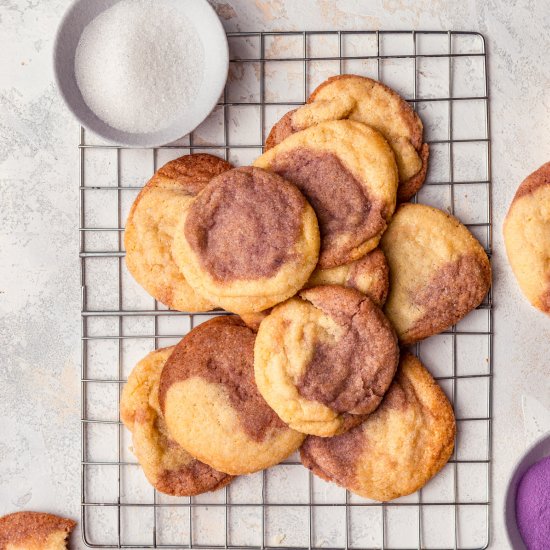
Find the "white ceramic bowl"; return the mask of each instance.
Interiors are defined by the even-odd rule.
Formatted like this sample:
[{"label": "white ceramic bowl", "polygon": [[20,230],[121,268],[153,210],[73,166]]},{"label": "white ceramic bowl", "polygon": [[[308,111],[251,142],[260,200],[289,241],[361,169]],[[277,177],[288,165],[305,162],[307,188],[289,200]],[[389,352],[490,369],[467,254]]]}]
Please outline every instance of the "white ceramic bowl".
[{"label": "white ceramic bowl", "polygon": [[203,79],[195,99],[184,111],[173,114],[173,122],[169,127],[155,132],[139,134],[126,132],[113,128],[98,118],[85,102],[76,82],[75,71],[75,52],[83,30],[97,15],[116,4],[119,0],[74,0],[62,19],[58,29],[54,47],[54,71],[58,88],[66,104],[81,124],[99,136],[109,141],[126,146],[151,147],[163,145],[176,140],[192,131],[209,115],[221,96],[227,77],[229,60],[227,39],[221,23],[213,9],[206,0],[174,0],[174,9],[179,9],[196,29],[202,41],[204,49],[204,68]]},{"label": "white ceramic bowl", "polygon": [[550,455],[550,432],[549,432],[536,441],[520,459],[517,463],[513,471],[507,490],[504,505],[504,517],[508,539],[513,550],[526,550],[518,529],[516,521],[515,506],[517,487],[523,475],[527,470],[531,466],[540,460]]}]

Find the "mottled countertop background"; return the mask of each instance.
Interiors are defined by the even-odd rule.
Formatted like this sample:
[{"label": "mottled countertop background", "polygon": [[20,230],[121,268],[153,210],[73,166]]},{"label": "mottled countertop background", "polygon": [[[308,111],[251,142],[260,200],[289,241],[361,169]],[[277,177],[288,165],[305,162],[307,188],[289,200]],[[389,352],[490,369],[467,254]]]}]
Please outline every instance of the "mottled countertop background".
[{"label": "mottled countertop background", "polygon": [[[64,107],[52,81],[51,52],[55,29],[70,0],[0,0],[0,459],[0,515],[22,509],[46,510],[78,519],[80,511],[79,279],[78,246],[78,125]],[[492,549],[507,548],[502,515],[503,494],[512,466],[533,436],[525,433],[521,406],[522,396],[531,396],[550,405],[550,319],[530,308],[520,295],[505,259],[501,233],[502,220],[518,183],[529,173],[550,158],[550,9],[547,0],[466,0],[460,3],[437,0],[213,0],[227,30],[410,29],[474,30],[483,33],[488,40],[492,131],[494,219],[495,235],[493,262],[495,286],[494,414],[493,525]],[[74,538],[73,548],[83,547],[78,533]]]}]

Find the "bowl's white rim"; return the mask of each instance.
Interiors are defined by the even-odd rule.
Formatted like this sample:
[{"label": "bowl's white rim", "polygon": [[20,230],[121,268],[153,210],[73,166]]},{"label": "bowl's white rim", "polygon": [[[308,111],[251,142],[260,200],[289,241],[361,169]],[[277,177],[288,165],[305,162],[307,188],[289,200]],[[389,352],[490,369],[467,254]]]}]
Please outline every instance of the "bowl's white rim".
[{"label": "bowl's white rim", "polygon": [[102,133],[96,129],[90,129],[75,110],[66,94],[64,86],[57,69],[57,53],[60,46],[61,32],[68,18],[76,7],[87,0],[72,0],[61,17],[57,27],[52,50],[51,61],[56,87],[65,105],[81,126],[97,136],[115,146],[134,148],[153,148],[167,145],[184,137],[197,128],[212,112],[216,106],[224,90],[228,76],[229,68],[229,47],[225,30],[216,12],[208,0],[199,0],[213,16],[212,20],[215,27],[215,31],[226,38],[222,41],[224,47],[221,53],[224,67],[223,73],[224,77],[217,82],[212,84],[213,90],[216,91],[215,97],[201,121],[192,128],[173,133],[168,139],[160,142],[146,138],[151,134],[132,134],[139,137],[139,144],[127,142],[123,140],[115,140],[111,137]]}]

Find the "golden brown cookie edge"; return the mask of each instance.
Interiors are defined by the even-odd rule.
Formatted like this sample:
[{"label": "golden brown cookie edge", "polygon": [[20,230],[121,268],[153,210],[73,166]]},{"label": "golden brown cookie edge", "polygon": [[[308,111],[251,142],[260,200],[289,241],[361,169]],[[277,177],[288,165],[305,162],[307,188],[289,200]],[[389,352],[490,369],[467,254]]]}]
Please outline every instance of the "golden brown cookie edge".
[{"label": "golden brown cookie edge", "polygon": [[34,536],[33,541],[41,542],[45,542],[50,535],[56,532],[61,531],[65,533],[67,539],[76,525],[74,520],[47,513],[28,511],[22,511],[6,515],[0,518],[0,549],[6,548],[7,544],[18,544]]}]

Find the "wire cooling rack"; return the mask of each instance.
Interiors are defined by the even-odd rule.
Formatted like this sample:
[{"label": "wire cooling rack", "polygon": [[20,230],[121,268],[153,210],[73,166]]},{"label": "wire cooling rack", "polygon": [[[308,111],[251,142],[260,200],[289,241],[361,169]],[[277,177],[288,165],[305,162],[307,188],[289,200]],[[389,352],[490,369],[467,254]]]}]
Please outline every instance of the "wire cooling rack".
[{"label": "wire cooling rack", "polygon": [[415,199],[457,215],[492,253],[489,105],[485,38],[472,32],[389,31],[324,32],[232,33],[228,35],[231,53],[230,74],[223,98],[205,123],[190,135],[172,145],[154,149],[130,149],[106,144],[80,129],[80,247],[82,291],[82,531],[87,546],[106,548],[285,548],[451,549],[484,548],[489,544],[490,523],[492,340],[491,293],[481,306],[455,327],[416,346],[416,353],[437,378],[454,405],[458,431],[454,455],[447,466],[418,493],[384,504],[361,498],[317,478],[300,465],[297,454],[268,471],[240,478],[224,490],[191,498],[175,498],[156,493],[146,481],[132,453],[130,436],[119,421],[120,390],[134,364],[150,350],[171,345],[211,314],[191,314],[169,311],[146,295],[127,273],[124,262],[123,225],[129,208],[140,188],[160,165],[185,153],[207,151],[239,164],[248,164],[261,153],[264,139],[272,124],[286,111],[304,102],[311,90],[331,74],[354,73],[377,78],[399,91],[415,108],[423,120],[431,152],[428,180]]}]

